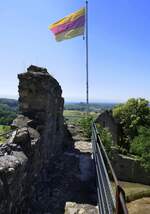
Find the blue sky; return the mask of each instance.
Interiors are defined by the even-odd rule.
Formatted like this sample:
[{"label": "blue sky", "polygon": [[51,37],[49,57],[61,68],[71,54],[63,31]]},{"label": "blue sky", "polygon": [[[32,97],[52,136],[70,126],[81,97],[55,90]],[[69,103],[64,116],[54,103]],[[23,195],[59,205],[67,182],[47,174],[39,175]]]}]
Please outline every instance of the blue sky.
[{"label": "blue sky", "polygon": [[[46,67],[50,73],[58,80],[63,90],[63,95],[67,101],[85,101],[85,44],[81,36],[73,39],[65,41],[59,43],[55,42],[53,35],[48,29],[48,25],[79,9],[84,5],[84,0],[58,0],[20,0],[1,0],[0,9],[0,72],[1,76],[0,89],[0,97],[18,97],[17,87],[18,85],[17,74],[24,72],[30,64],[35,64],[39,66]],[[131,97],[144,97],[149,99],[150,95],[150,0],[89,0],[89,75],[90,97],[90,101],[124,101]]]}]

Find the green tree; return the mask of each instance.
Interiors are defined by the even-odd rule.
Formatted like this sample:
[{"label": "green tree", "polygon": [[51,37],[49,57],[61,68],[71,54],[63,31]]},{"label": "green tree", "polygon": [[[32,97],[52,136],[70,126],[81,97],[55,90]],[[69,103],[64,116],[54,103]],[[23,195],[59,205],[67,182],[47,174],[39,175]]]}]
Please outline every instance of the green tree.
[{"label": "green tree", "polygon": [[129,151],[130,147],[130,143],[133,139],[134,137],[138,135],[138,127],[141,126],[150,126],[150,111],[149,104],[148,100],[141,98],[136,99],[132,98],[133,99],[130,99],[124,104],[117,105],[117,106],[113,108],[113,116],[118,119],[119,119],[121,125],[123,129],[123,137],[122,135],[123,142],[120,142],[120,145]]},{"label": "green tree", "polygon": [[131,150],[130,148],[131,153],[132,153],[139,156],[142,164],[144,167],[145,168],[149,171],[150,171],[150,128],[142,127],[141,126],[138,130],[138,136],[136,136],[133,140],[131,144]]}]

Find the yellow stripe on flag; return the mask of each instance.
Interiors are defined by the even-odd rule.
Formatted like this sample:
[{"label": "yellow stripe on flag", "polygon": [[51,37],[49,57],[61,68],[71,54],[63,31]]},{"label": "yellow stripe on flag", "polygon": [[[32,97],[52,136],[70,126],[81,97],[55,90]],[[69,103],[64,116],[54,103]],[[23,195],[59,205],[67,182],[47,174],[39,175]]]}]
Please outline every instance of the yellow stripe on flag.
[{"label": "yellow stripe on flag", "polygon": [[85,8],[83,8],[79,10],[74,13],[71,14],[56,22],[49,26],[49,29],[51,29],[60,25],[63,24],[70,22],[71,22],[77,19],[81,16],[85,15]]}]

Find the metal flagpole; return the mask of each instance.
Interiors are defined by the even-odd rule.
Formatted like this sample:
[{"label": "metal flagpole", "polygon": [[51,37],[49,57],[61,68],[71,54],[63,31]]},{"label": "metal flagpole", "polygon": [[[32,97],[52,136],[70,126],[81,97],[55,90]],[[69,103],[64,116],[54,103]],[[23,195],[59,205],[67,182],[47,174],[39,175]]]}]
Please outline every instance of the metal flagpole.
[{"label": "metal flagpole", "polygon": [[86,16],[85,14],[86,21],[85,19],[86,25],[86,98],[87,112],[89,112],[89,75],[88,71],[89,73],[88,58],[88,0],[85,1],[86,5]]}]

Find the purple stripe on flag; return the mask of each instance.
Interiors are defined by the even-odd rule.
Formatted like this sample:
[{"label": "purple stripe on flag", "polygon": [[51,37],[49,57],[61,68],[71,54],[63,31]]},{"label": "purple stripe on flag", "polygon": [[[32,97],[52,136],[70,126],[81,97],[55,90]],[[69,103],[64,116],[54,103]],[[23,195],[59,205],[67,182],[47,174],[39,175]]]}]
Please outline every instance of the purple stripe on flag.
[{"label": "purple stripe on flag", "polygon": [[74,21],[63,24],[60,25],[56,27],[51,29],[52,32],[56,35],[65,31],[66,31],[77,28],[84,26],[85,22],[85,15],[81,16],[77,19]]}]

